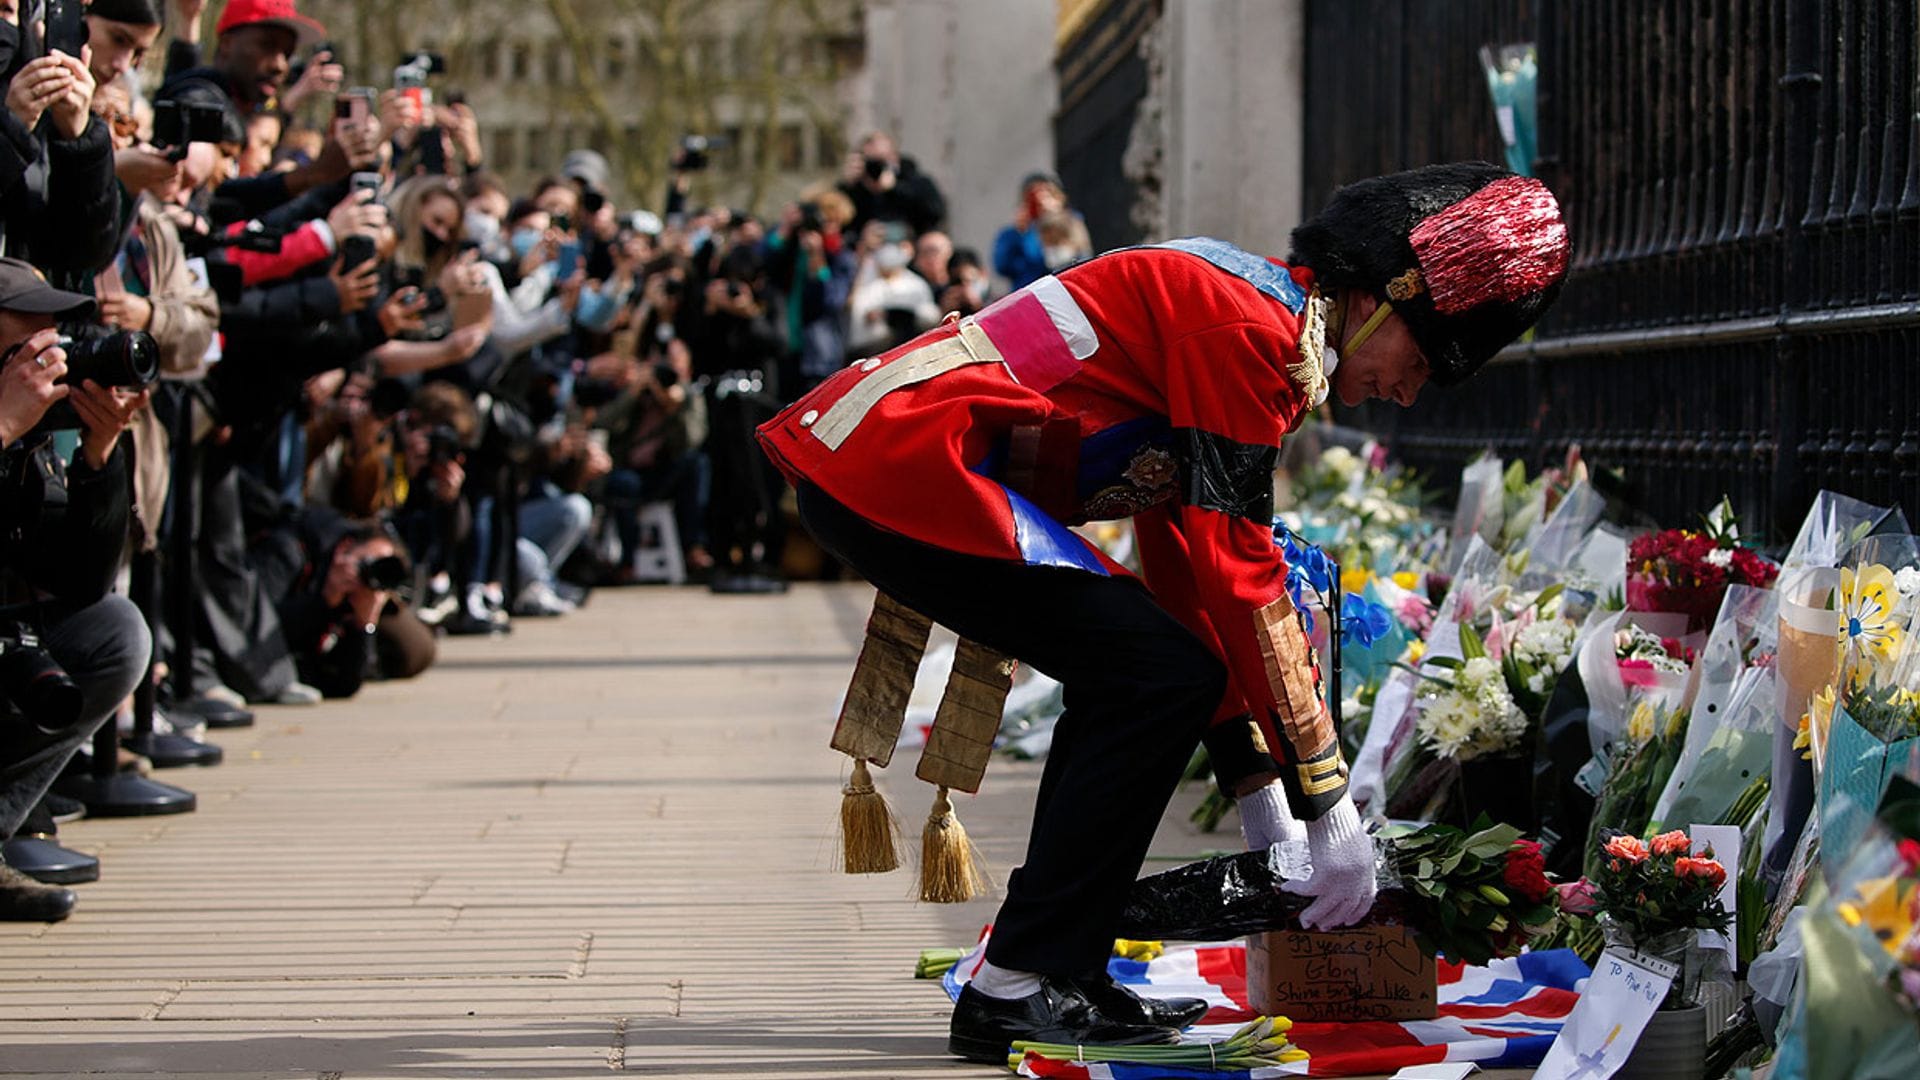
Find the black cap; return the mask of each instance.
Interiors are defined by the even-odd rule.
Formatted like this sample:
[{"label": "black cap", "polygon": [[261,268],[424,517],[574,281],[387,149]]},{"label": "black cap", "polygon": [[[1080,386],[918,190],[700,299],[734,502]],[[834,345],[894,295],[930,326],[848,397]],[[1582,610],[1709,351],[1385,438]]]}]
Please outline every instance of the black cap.
[{"label": "black cap", "polygon": [[96,310],[95,300],[86,296],[57,289],[51,286],[39,269],[24,261],[13,258],[0,258],[0,311],[90,318]]}]

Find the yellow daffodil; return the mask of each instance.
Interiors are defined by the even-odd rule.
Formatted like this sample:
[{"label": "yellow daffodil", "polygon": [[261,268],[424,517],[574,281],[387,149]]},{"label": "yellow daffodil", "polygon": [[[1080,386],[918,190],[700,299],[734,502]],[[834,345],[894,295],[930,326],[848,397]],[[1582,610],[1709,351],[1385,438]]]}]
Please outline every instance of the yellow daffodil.
[{"label": "yellow daffodil", "polygon": [[1419,581],[1419,576],[1416,572],[1403,571],[1392,574],[1392,581],[1401,589],[1411,591],[1415,589]]},{"label": "yellow daffodil", "polygon": [[1801,751],[1802,760],[1811,760],[1812,756],[1811,739],[1810,713],[1805,713],[1798,719],[1796,734],[1792,745],[1793,749]]},{"label": "yellow daffodil", "polygon": [[1424,640],[1416,639],[1409,643],[1403,655],[1404,662],[1413,666],[1417,666],[1423,660],[1426,649],[1426,644]]},{"label": "yellow daffodil", "polygon": [[1341,590],[1348,593],[1359,594],[1363,592],[1366,586],[1372,579],[1371,571],[1361,568],[1343,570],[1340,577]]}]

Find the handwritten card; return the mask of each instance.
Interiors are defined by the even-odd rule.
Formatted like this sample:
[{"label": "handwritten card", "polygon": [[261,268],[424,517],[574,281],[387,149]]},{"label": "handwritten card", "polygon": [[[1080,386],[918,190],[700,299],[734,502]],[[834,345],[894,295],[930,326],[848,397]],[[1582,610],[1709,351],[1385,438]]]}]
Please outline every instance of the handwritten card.
[{"label": "handwritten card", "polygon": [[1623,1064],[1666,995],[1678,970],[1677,966],[1652,957],[1608,950],[1600,956],[1581,996],[1535,1075],[1536,1080],[1604,1080],[1614,1074]]}]

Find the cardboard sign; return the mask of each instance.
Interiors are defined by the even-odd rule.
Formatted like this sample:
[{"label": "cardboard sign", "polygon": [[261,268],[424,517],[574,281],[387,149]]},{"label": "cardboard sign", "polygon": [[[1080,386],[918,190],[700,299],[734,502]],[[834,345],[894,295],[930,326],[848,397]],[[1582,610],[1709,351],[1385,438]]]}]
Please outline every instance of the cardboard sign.
[{"label": "cardboard sign", "polygon": [[1430,1019],[1437,1015],[1437,968],[1434,958],[1423,951],[1409,932],[1400,927],[1363,927],[1326,932],[1275,931],[1248,938],[1247,977],[1250,1004],[1260,1012],[1306,1022]]},{"label": "cardboard sign", "polygon": [[1536,1080],[1604,1080],[1622,1067],[1665,997],[1678,970],[1675,965],[1651,957],[1608,950],[1599,957],[1579,999],[1535,1074]]}]

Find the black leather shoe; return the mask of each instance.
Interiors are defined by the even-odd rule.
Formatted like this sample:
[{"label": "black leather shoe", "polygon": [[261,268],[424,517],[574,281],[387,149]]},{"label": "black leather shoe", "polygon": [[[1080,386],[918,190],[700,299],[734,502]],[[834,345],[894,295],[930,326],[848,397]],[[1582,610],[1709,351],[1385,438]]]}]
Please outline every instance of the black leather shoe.
[{"label": "black leather shoe", "polygon": [[963,988],[950,1022],[949,1053],[968,1061],[1006,1066],[1012,1042],[1024,1040],[1069,1045],[1169,1045],[1179,1041],[1178,1031],[1165,1027],[1122,1023],[1108,1018],[1066,983],[1045,980],[1040,991],[1020,999],[997,999],[975,991],[971,985]]},{"label": "black leather shoe", "polygon": [[71,890],[42,884],[5,864],[0,862],[0,921],[57,922],[69,916],[78,898]]},{"label": "black leather shoe", "polygon": [[0,863],[44,884],[67,885],[97,881],[101,873],[98,858],[61,846],[55,837],[46,834],[17,835],[0,845]]},{"label": "black leather shoe", "polygon": [[253,711],[217,698],[201,695],[184,703],[174,706],[167,710],[177,729],[193,727],[197,722],[204,722],[208,729],[222,729],[252,727],[256,721]]},{"label": "black leather shoe", "polygon": [[1124,1023],[1181,1029],[1196,1022],[1209,1011],[1210,1003],[1200,998],[1156,998],[1140,996],[1105,973],[1101,975],[1070,980],[1075,989],[1107,1017]]}]

